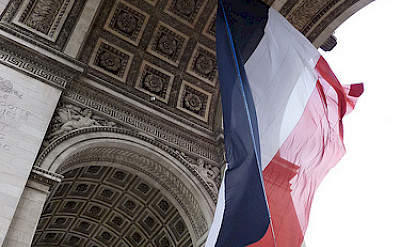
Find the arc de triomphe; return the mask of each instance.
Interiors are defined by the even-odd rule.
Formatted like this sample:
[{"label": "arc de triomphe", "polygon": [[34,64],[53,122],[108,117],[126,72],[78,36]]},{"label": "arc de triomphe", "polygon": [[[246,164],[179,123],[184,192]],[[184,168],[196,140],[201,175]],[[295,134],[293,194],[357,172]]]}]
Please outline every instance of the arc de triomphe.
[{"label": "arc de triomphe", "polygon": [[[224,159],[221,113],[215,50],[215,34],[216,0],[0,0],[0,163],[0,246],[119,246],[145,246],[164,247],[203,246],[213,217]],[[337,42],[332,32],[344,21],[373,0],[264,0],[283,15],[316,46],[329,51]]]}]

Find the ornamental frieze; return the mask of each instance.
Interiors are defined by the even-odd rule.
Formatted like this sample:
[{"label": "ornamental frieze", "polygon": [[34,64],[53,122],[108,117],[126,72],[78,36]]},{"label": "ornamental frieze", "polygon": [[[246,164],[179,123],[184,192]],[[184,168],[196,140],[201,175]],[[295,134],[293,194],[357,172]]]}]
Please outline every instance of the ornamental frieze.
[{"label": "ornamental frieze", "polygon": [[65,88],[68,82],[80,72],[73,69],[61,63],[27,49],[27,48],[20,46],[9,40],[0,38],[0,63],[15,69],[54,86],[61,88]]},{"label": "ornamental frieze", "polygon": [[[86,108],[89,108],[107,118],[111,121],[132,129],[140,131],[160,140],[172,147],[181,150],[186,153],[191,153],[195,154],[214,165],[220,166],[223,156],[218,144],[215,139],[214,135],[210,133],[209,137],[203,137],[199,136],[192,131],[186,129],[182,126],[179,126],[169,123],[164,119],[152,114],[146,113],[132,105],[116,100],[105,94],[101,94],[94,89],[87,86],[79,85],[79,87],[76,83],[68,88],[63,94],[64,100]],[[186,89],[186,93],[182,93],[183,101],[187,101],[186,106],[181,105],[183,110],[193,109],[194,113],[201,104],[199,111],[192,114],[203,114],[204,107],[203,103],[199,103],[191,97],[189,92],[195,93],[197,91],[190,91],[190,89]],[[208,101],[206,92],[202,96],[205,103]],[[197,90],[195,87],[193,90]]]}]

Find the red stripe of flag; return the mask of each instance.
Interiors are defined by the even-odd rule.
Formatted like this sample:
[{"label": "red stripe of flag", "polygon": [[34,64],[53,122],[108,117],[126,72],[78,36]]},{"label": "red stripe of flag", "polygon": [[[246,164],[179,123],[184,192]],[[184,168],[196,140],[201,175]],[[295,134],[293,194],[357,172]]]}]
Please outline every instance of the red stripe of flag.
[{"label": "red stripe of flag", "polygon": [[[316,86],[308,101],[304,112],[298,123],[272,160],[263,172],[264,182],[272,219],[273,229],[275,233],[276,247],[300,247],[303,241],[308,222],[311,205],[316,189],[330,169],[337,164],[345,152],[342,131],[342,117],[354,108],[357,98],[363,91],[363,84],[358,84],[343,88],[322,56],[315,67],[318,77]],[[248,246],[255,247],[275,247],[270,226],[264,237],[260,241]]]}]

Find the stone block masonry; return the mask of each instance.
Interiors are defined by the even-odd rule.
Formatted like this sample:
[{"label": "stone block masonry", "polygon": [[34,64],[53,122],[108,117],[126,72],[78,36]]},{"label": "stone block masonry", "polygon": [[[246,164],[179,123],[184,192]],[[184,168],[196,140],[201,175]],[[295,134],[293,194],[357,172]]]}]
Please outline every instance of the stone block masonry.
[{"label": "stone block masonry", "polygon": [[19,201],[29,176],[35,158],[38,152],[50,120],[62,91],[0,64],[0,246],[1,246],[8,231]]}]

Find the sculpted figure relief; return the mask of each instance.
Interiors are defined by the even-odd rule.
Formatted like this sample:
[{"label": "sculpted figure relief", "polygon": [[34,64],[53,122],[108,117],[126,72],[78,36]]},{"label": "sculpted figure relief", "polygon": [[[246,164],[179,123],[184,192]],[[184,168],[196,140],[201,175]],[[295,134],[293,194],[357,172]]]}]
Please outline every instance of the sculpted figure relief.
[{"label": "sculpted figure relief", "polygon": [[49,30],[51,27],[51,25],[55,18],[58,13],[59,9],[61,8],[62,2],[61,0],[50,1],[46,0],[38,0],[31,11],[29,18],[26,20],[26,24],[31,27],[43,33],[47,34]]},{"label": "sculpted figure relief", "polygon": [[204,180],[212,190],[214,194],[218,195],[218,190],[221,183],[220,173],[220,169],[211,165],[206,163],[203,159],[199,158],[198,159],[194,159],[183,152],[176,150],[175,152],[189,163],[191,164],[191,165]]},{"label": "sculpted figure relief", "polygon": [[195,166],[195,168],[202,177],[205,180],[215,193],[218,193],[218,188],[217,184],[220,184],[219,173],[219,169],[210,165],[205,163],[204,160],[199,158],[198,160],[197,158],[197,166]]},{"label": "sculpted figure relief", "polygon": [[74,130],[88,127],[97,126],[108,126],[112,127],[116,125],[114,122],[108,121],[101,117],[93,114],[91,110],[87,108],[83,109],[80,107],[68,104],[57,108],[57,109],[51,121],[50,128],[46,137],[43,145],[46,146],[56,139]]}]

